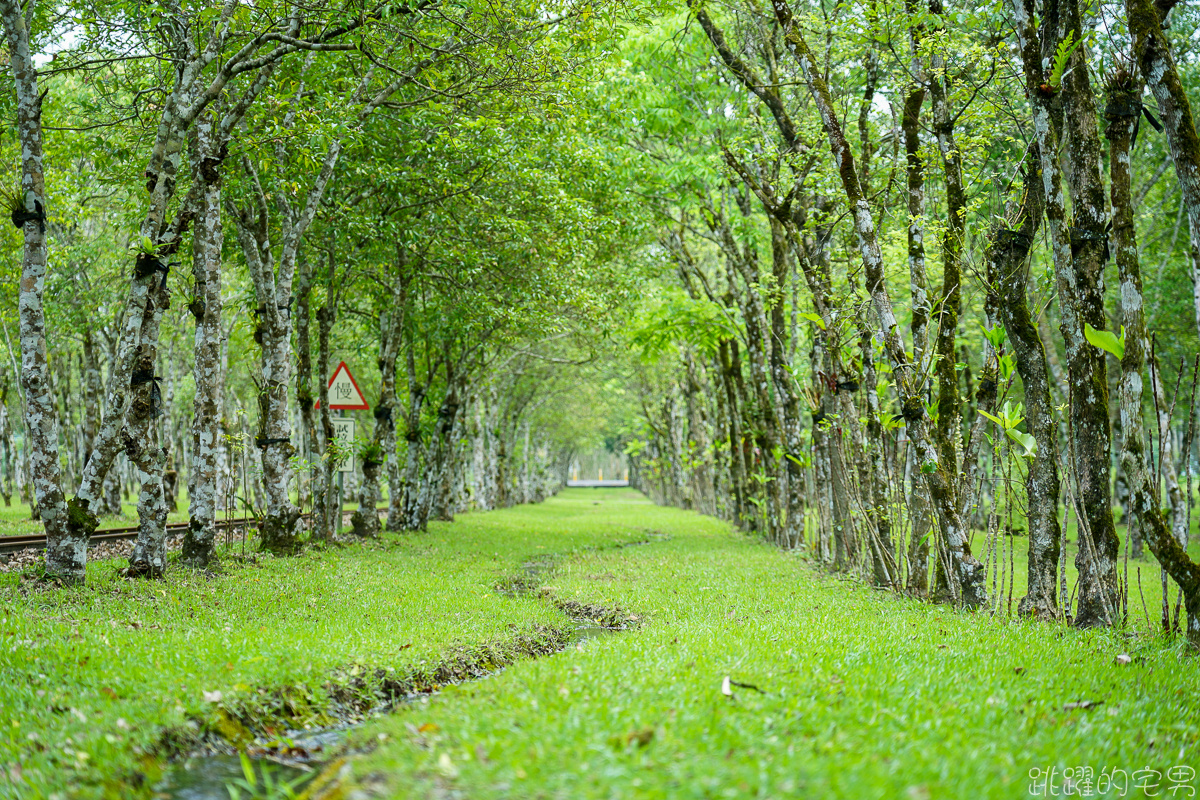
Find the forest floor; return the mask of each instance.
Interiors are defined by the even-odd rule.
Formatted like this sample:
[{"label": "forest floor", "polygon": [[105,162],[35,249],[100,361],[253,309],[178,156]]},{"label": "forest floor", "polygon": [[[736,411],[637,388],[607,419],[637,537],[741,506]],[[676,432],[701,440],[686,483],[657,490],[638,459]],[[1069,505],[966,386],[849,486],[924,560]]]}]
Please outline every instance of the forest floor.
[{"label": "forest floor", "polygon": [[[163,582],[120,580],[114,563],[96,562],[83,589],[51,589],[0,574],[0,797],[152,796],[168,755],[228,741],[287,755],[283,729],[321,728],[367,716],[318,780],[332,779],[338,797],[725,797],[958,798],[1051,796],[1090,767],[1092,796],[1187,796],[1199,788],[1200,662],[1184,655],[1179,641],[1131,631],[1080,631],[925,604],[819,573],[798,554],[779,552],[711,518],[653,505],[633,491],[576,489],[546,502],[432,525],[428,534],[309,551],[296,558],[231,559],[212,576],[174,569]],[[612,635],[571,642],[574,628],[597,619]],[[391,713],[373,716],[367,710],[400,699]]]}]

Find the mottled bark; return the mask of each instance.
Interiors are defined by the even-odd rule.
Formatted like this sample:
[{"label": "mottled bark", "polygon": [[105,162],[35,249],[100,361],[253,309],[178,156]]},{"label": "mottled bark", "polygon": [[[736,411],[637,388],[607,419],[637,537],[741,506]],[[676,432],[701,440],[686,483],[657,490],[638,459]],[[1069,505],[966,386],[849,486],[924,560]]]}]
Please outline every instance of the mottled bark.
[{"label": "mottled bark", "polygon": [[1130,149],[1142,87],[1123,70],[1110,77],[1108,113],[1110,123],[1106,133],[1110,143],[1111,192],[1114,215],[1113,236],[1120,279],[1120,297],[1126,339],[1123,357],[1120,390],[1121,421],[1123,434],[1122,463],[1130,483],[1132,512],[1141,523],[1147,543],[1166,571],[1182,589],[1187,613],[1187,639],[1192,650],[1200,650],[1200,565],[1193,562],[1166,522],[1160,504],[1158,486],[1148,466],[1142,419],[1143,387],[1142,373],[1145,367],[1147,337],[1145,327],[1143,296],[1132,204]]},{"label": "mottled bark", "polygon": [[1171,421],[1172,406],[1168,400],[1162,372],[1152,347],[1148,364],[1156,417],[1158,446],[1157,475],[1166,493],[1166,509],[1164,513],[1175,536],[1186,549],[1188,533],[1186,499],[1183,487],[1179,483]]},{"label": "mottled bark", "polygon": [[317,464],[316,398],[313,393],[311,326],[312,306],[312,265],[302,251],[298,256],[295,289],[295,320],[297,357],[296,400],[300,417],[300,455],[309,465],[310,474],[307,481],[298,475],[298,501],[301,509],[307,504],[311,507],[315,501]]},{"label": "mottled bark", "polygon": [[733,75],[768,108],[785,143],[790,150],[799,150],[803,145],[801,140],[774,81],[764,81],[753,68],[737,55],[728,44],[723,32],[714,22],[697,0],[688,0],[688,5],[723,62]]},{"label": "mottled bark", "polygon": [[[734,272],[742,277],[743,287],[739,293],[745,329],[750,378],[757,414],[758,443],[760,454],[760,474],[766,507],[764,536],[771,541],[780,541],[780,522],[786,514],[780,467],[775,455],[780,446],[780,416],[776,408],[770,369],[771,351],[770,332],[763,300],[759,290],[760,282],[758,255],[754,245],[737,241],[727,219],[714,217],[710,222],[714,232],[721,238],[731,282]],[[745,217],[749,212],[749,202],[742,199],[739,205]]]},{"label": "mottled bark", "polygon": [[342,519],[341,499],[334,479],[338,469],[333,452],[335,437],[327,389],[331,370],[331,332],[336,321],[341,295],[341,285],[337,280],[337,262],[331,247],[326,257],[325,287],[325,303],[315,312],[318,328],[318,355],[316,373],[322,393],[316,443],[318,448],[319,480],[314,493],[313,524],[313,539],[327,541],[340,531]]},{"label": "mottled bark", "polygon": [[[1066,345],[1070,391],[1071,462],[1081,514],[1081,547],[1075,561],[1080,575],[1079,601],[1075,624],[1081,627],[1116,624],[1113,611],[1117,606],[1117,570],[1119,543],[1112,515],[1109,477],[1111,464],[1107,369],[1104,354],[1085,340],[1084,325],[1105,329],[1103,269],[1108,255],[1107,206],[1100,171],[1100,143],[1096,121],[1096,109],[1084,45],[1075,50],[1063,79],[1062,96],[1066,144],[1071,157],[1068,178],[1073,218],[1068,239],[1071,257],[1068,265],[1055,260],[1062,321],[1061,328]],[[1083,31],[1078,0],[1062,0],[1060,25],[1056,26],[1053,9],[1044,17],[1043,47],[1050,31],[1082,41]]]},{"label": "mottled bark", "polygon": [[0,470],[4,471],[0,479],[0,496],[4,498],[5,507],[10,507],[14,489],[15,453],[13,433],[8,408],[8,393],[9,385],[6,377],[0,389]]},{"label": "mottled bark", "polygon": [[[390,366],[385,366],[389,387],[386,395],[381,394],[381,405],[386,405],[386,429],[382,431],[381,440],[386,459],[389,501],[386,528],[390,531],[403,531],[403,512],[404,482],[396,433],[396,420],[401,408],[396,388],[396,363],[400,349],[404,342],[404,323],[408,300],[408,278],[401,274],[392,310],[396,324],[392,327],[392,350]],[[400,254],[400,264],[404,263]]]},{"label": "mottled bark", "polygon": [[164,574],[166,566],[165,529],[167,510],[163,487],[163,480],[168,452],[160,443],[159,420],[163,414],[161,392],[155,372],[160,329],[163,314],[170,306],[170,294],[164,283],[151,287],[143,316],[141,341],[131,377],[131,399],[121,435],[125,455],[136,468],[140,485],[138,505],[138,537],[129,559],[126,575],[158,578]]},{"label": "mottled bark", "polygon": [[867,333],[860,342],[863,364],[862,382],[866,411],[866,442],[870,476],[869,496],[871,524],[868,528],[868,546],[871,557],[871,580],[874,585],[892,587],[900,583],[888,505],[888,480],[885,458],[886,441],[880,417],[880,407],[877,387],[878,383],[871,337]]},{"label": "mottled bark", "polygon": [[983,565],[972,557],[959,505],[956,474],[948,473],[946,466],[939,463],[937,451],[930,441],[920,396],[921,381],[916,379],[899,333],[899,327],[886,286],[883,258],[869,204],[861,191],[851,152],[840,124],[840,118],[816,61],[798,29],[786,0],[773,0],[775,15],[781,25],[788,48],[799,64],[823,125],[853,219],[863,265],[867,288],[878,319],[878,329],[900,390],[909,436],[916,448],[937,514],[955,578],[955,594],[963,605],[976,608],[987,604]]},{"label": "mottled bark", "polygon": [[433,465],[429,482],[428,516],[439,521],[453,521],[455,508],[453,502],[452,483],[456,460],[456,449],[459,415],[459,398],[464,389],[460,383],[462,379],[459,373],[451,369],[447,358],[447,392],[438,410],[438,420],[435,436]]},{"label": "mottled bark", "polygon": [[393,412],[397,405],[396,388],[396,364],[404,323],[404,286],[399,280],[392,291],[392,302],[380,315],[380,353],[378,364],[381,374],[380,395],[374,411],[375,424],[371,441],[378,452],[378,458],[370,451],[372,458],[363,458],[363,479],[359,488],[359,507],[350,520],[356,536],[379,536],[380,525],[377,507],[380,497],[379,468],[397,460]]},{"label": "mottled bark", "polygon": [[1031,314],[1028,301],[1028,258],[1044,212],[1044,189],[1035,175],[1040,158],[1034,144],[1022,200],[1010,216],[1012,228],[1000,230],[994,235],[988,255],[988,283],[1001,321],[1013,348],[1017,370],[1022,379],[1028,431],[1036,441],[1037,451],[1029,464],[1025,485],[1029,532],[1027,578],[1027,594],[1018,602],[1019,615],[1051,619],[1060,615],[1056,598],[1058,565],[1061,543],[1061,532],[1057,516],[1059,499],[1058,448],[1058,428],[1054,419],[1045,349]]},{"label": "mottled bark", "polygon": [[[901,118],[901,133],[904,139],[908,222],[907,227],[907,258],[911,304],[910,328],[914,360],[918,374],[924,374],[928,347],[928,326],[931,310],[928,290],[924,241],[924,218],[926,210],[925,165],[920,153],[920,117],[926,94],[922,81],[925,75],[919,52],[923,31],[919,25],[909,29],[912,54],[911,69],[915,79],[907,88]],[[910,536],[908,549],[906,589],[922,597],[928,592],[929,533],[931,524],[928,490],[921,478],[912,479],[909,501]],[[917,13],[916,0],[906,0],[906,10],[911,17]]]},{"label": "mottled bark", "polygon": [[[925,72],[919,52],[924,30],[920,25],[910,28],[912,75],[916,78],[908,87],[902,112],[901,124],[906,160],[906,190],[908,218],[907,233],[907,257],[911,303],[910,329],[917,374],[924,374],[928,362],[929,322],[931,311],[927,279],[924,240],[924,219],[926,211],[925,165],[920,153],[921,110],[927,93],[923,83]],[[919,466],[906,457],[913,477],[909,500],[910,536],[908,545],[906,589],[919,596],[927,595],[929,587],[928,567],[930,550],[931,506],[927,485],[919,478]],[[906,9],[911,17],[919,12],[915,0],[906,0]]]},{"label": "mottled bark", "polygon": [[[1146,85],[1154,95],[1188,216],[1193,255],[1200,246],[1200,140],[1186,89],[1181,80],[1159,13],[1160,7],[1167,10],[1174,4],[1159,4],[1149,0],[1125,0],[1125,10],[1134,47],[1134,60]],[[1200,326],[1200,260],[1192,259],[1192,273],[1197,325]]]},{"label": "mottled bark", "polygon": [[738,343],[736,341],[722,340],[718,346],[718,360],[727,413],[729,455],[731,467],[731,491],[733,502],[732,517],[739,526],[743,525],[748,503],[746,498],[747,472],[744,460],[741,405],[734,375],[741,371]]},{"label": "mottled bark", "polygon": [[[685,394],[688,422],[687,456],[690,480],[689,492],[692,500],[692,507],[699,512],[712,515],[716,513],[715,498],[715,483],[710,448],[706,385],[694,353],[689,349],[684,352],[685,377]],[[789,520],[791,515],[789,506]]]},{"label": "mottled bark", "polygon": [[293,475],[289,461],[295,450],[291,442],[291,427],[288,406],[291,367],[292,293],[299,248],[333,173],[341,148],[335,142],[329,149],[302,208],[296,208],[280,194],[279,204],[284,210],[285,224],[281,242],[273,243],[268,228],[267,197],[250,162],[242,162],[255,184],[254,210],[236,209],[238,238],[252,278],[258,300],[256,337],[261,347],[261,372],[259,429],[255,442],[259,449],[266,503],[261,532],[262,548],[281,554],[294,552],[298,546],[296,525],[301,511],[290,501],[289,490]]},{"label": "mottled bark", "polygon": [[46,354],[46,329],[43,300],[48,253],[45,231],[46,202],[44,181],[41,101],[30,46],[30,35],[20,3],[15,0],[1,0],[0,15],[8,42],[9,60],[17,95],[17,135],[21,149],[21,205],[11,209],[14,224],[22,230],[24,241],[18,299],[21,369],[29,472],[47,539],[45,565],[47,576],[77,584],[85,579],[88,527],[69,524],[81,512],[73,506],[69,509],[61,484],[58,443],[58,425]]},{"label": "mottled bark", "polygon": [[[424,447],[421,432],[421,417],[429,381],[418,382],[414,342],[409,330],[406,352],[406,373],[409,402],[405,421],[406,457],[404,484],[403,517],[402,528],[406,531],[426,531],[427,518],[421,502],[421,466]],[[507,504],[507,486],[501,483],[503,494],[500,500],[502,507]],[[502,452],[500,460],[503,465],[504,461]]]},{"label": "mottled bark", "polygon": [[779,543],[786,547],[797,547],[803,536],[804,508],[802,467],[799,462],[804,445],[801,395],[793,373],[787,349],[788,333],[784,302],[791,275],[791,263],[788,257],[790,244],[782,222],[771,216],[772,267],[774,292],[770,299],[771,356],[770,365],[775,394],[778,399],[780,431],[784,457],[779,474],[786,483],[785,518],[779,534]]},{"label": "mottled bark", "polygon": [[218,458],[222,435],[221,414],[224,385],[221,357],[223,330],[222,276],[221,272],[223,233],[221,214],[221,183],[218,169],[220,162],[213,121],[205,114],[197,123],[192,143],[192,178],[205,184],[193,231],[193,265],[194,299],[189,309],[195,322],[193,374],[195,385],[191,431],[192,439],[189,474],[189,527],[184,536],[181,558],[184,564],[198,568],[207,566],[214,557],[218,506]]},{"label": "mottled bark", "polygon": [[[962,434],[962,415],[957,372],[956,340],[961,310],[962,251],[965,226],[966,199],[963,185],[961,159],[954,135],[954,118],[950,112],[946,89],[947,76],[943,57],[935,50],[931,58],[928,80],[934,131],[942,161],[946,195],[947,228],[942,238],[942,287],[937,309],[935,351],[937,358],[935,372],[937,380],[937,421],[934,427],[940,459],[948,474],[958,474]],[[943,12],[940,0],[930,0],[930,14],[939,17]]]}]

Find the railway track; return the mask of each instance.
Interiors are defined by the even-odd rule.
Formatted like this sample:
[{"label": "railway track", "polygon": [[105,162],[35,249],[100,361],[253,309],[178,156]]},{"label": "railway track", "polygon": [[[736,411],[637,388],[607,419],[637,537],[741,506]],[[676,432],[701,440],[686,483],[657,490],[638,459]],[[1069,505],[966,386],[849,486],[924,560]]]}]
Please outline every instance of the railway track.
[{"label": "railway track", "polygon": [[[44,548],[46,541],[45,534],[27,534],[11,536],[0,536],[0,554],[16,552],[33,548]],[[126,539],[136,539],[138,534],[138,526],[97,529],[90,538],[88,544],[93,544]],[[254,517],[244,517],[216,521],[217,530],[225,530],[244,526],[257,529],[258,519]],[[182,533],[190,524],[186,522],[169,523],[165,526],[167,535]],[[353,512],[344,510],[342,522],[343,526],[347,523]],[[301,520],[307,520],[311,514],[306,513],[301,516]],[[380,508],[378,513],[385,514],[388,509]]]},{"label": "railway track", "polygon": [[[11,536],[0,536],[0,553],[10,553],[32,548],[44,548],[46,540],[45,534],[26,534]],[[89,544],[93,544],[126,539],[136,539],[138,534],[138,526],[97,529],[89,539]],[[221,530],[243,526],[257,527],[258,521],[254,516],[224,520],[217,520],[216,527]],[[165,526],[167,535],[182,533],[188,528],[189,523],[185,522],[169,523]]]}]

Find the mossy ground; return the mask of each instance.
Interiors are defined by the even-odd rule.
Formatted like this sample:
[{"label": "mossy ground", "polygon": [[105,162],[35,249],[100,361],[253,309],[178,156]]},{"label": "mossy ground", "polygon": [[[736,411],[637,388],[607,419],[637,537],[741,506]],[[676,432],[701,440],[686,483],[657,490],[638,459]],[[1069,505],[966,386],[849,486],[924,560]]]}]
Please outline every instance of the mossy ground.
[{"label": "mossy ground", "polygon": [[[22,586],[15,575],[0,575],[0,796],[133,796],[133,776],[154,766],[140,754],[160,753],[165,731],[184,740],[229,714],[268,725],[281,697],[318,725],[335,698],[325,686],[332,678],[390,668],[402,676],[542,629],[560,631],[580,608],[619,609],[639,618],[634,628],[545,658],[521,660],[483,681],[462,684],[371,722],[353,738],[375,750],[353,758],[343,788],[396,797],[1025,797],[1031,769],[1055,767],[1070,767],[1137,769],[1200,765],[1200,665],[1174,641],[1122,631],[1085,632],[926,605],[819,573],[800,557],[761,544],[714,519],[654,505],[628,490],[570,490],[544,504],[458,518],[423,535],[234,564],[212,578],[175,568],[162,583],[117,579],[114,564],[94,564],[86,587],[61,590]],[[522,564],[551,553],[554,568],[514,582]]]}]

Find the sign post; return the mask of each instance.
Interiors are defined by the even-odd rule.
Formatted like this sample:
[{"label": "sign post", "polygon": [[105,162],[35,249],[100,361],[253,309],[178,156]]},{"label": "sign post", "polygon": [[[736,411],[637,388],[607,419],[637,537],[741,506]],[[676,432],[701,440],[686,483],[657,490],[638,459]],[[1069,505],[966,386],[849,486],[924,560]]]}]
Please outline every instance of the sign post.
[{"label": "sign post", "polygon": [[[370,407],[346,363],[342,360],[329,379],[326,400],[331,410],[337,411],[337,417],[332,420],[335,439],[343,449],[352,449],[355,438],[355,419],[343,416],[346,410],[369,410]],[[353,451],[338,470],[338,510],[336,526],[340,531],[345,475],[355,473],[355,459]]]}]

